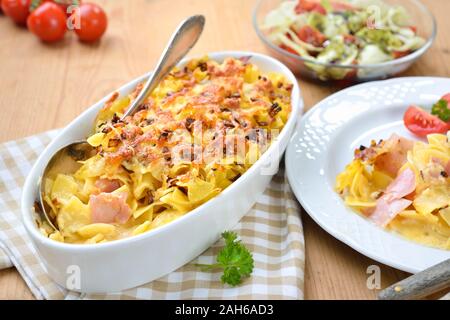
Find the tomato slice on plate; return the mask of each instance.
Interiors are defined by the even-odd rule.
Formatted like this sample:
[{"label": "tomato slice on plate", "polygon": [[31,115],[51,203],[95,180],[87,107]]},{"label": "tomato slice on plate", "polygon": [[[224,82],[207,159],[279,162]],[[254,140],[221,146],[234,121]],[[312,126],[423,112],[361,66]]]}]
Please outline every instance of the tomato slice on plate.
[{"label": "tomato slice on plate", "polygon": [[437,117],[416,106],[410,106],[407,110],[404,115],[404,123],[408,130],[415,134],[419,136],[425,136],[429,134],[438,133],[445,133],[450,129],[450,125]]}]

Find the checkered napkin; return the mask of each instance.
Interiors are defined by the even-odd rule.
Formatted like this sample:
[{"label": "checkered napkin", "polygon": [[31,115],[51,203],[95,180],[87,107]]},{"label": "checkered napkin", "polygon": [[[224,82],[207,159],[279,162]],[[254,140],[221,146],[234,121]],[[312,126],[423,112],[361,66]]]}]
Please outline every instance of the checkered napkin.
[{"label": "checkered napkin", "polygon": [[[304,242],[302,226],[299,214],[300,209],[292,193],[282,167],[254,206],[234,229],[254,256],[255,268],[250,278],[246,279],[240,286],[233,288],[220,282],[220,272],[203,272],[190,263],[164,277],[142,286],[121,292],[105,294],[81,294],[68,291],[58,286],[49,278],[37,253],[26,233],[21,221],[20,201],[21,189],[27,175],[38,155],[56,134],[56,130],[18,140],[0,144],[0,269],[15,266],[37,299],[303,299],[304,263]],[[192,262],[213,263],[218,252],[223,247],[223,242],[219,241]]]}]

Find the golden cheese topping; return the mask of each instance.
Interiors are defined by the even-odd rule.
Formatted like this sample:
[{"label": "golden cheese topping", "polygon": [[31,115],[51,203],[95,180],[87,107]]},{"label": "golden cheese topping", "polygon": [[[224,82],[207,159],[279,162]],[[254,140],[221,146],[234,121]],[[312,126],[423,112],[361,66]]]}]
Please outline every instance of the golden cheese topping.
[{"label": "golden cheese topping", "polygon": [[250,56],[239,59],[228,58],[221,63],[205,58],[192,60],[182,69],[174,68],[145,101],[134,115],[121,120],[122,115],[143,87],[141,83],[130,95],[122,97],[115,93],[101,110],[96,118],[94,132],[87,141],[96,148],[96,154],[82,163],[81,167],[73,174],[58,174],[46,179],[44,197],[60,231],[53,232],[43,224],[40,231],[54,240],[72,243],[96,243],[118,239],[146,232],[173,221],[217,195],[242,175],[263,153],[286,123],[291,110],[291,97],[292,85],[280,74],[270,73],[264,74],[254,65],[250,63]]}]

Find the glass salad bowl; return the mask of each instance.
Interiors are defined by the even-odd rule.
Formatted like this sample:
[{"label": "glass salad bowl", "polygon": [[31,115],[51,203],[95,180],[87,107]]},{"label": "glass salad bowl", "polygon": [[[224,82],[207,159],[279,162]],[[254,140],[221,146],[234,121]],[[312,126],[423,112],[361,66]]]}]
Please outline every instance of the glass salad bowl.
[{"label": "glass salad bowl", "polygon": [[[342,0],[338,1],[328,0],[259,0],[253,12],[253,24],[257,34],[272,55],[287,65],[296,75],[322,81],[331,81],[335,80],[353,82],[361,82],[388,78],[396,75],[406,70],[430,48],[436,36],[437,29],[435,19],[431,12],[419,0]],[[349,26],[351,8],[355,6],[363,7],[367,18],[360,18],[360,27],[363,31],[378,29],[373,34],[371,30],[365,34],[394,35],[389,38],[365,38],[361,40],[354,36],[349,35],[353,40],[353,44],[348,45],[347,37],[334,30],[344,23]],[[310,46],[315,40],[313,31],[311,39],[311,31],[301,38],[299,29],[307,25],[317,22],[317,17],[322,19],[316,30],[322,28],[325,35],[334,34],[338,36],[324,38],[322,31],[318,34],[323,38],[319,50],[317,44]],[[299,17],[295,12],[299,1],[310,8],[315,6],[319,8],[307,12],[309,16]],[[394,39],[403,52],[386,50],[392,48],[390,40]],[[314,12],[313,18],[309,18],[310,12]],[[293,43],[294,37],[300,46]],[[332,41],[338,41],[336,48]],[[292,49],[288,45],[295,46],[296,50]],[[301,56],[299,51],[307,53]],[[392,12],[387,9],[386,5],[390,7]],[[272,13],[277,8],[277,14]],[[330,19],[329,12],[333,12]],[[395,27],[394,31],[390,29]],[[266,17],[271,14],[270,18]]]}]

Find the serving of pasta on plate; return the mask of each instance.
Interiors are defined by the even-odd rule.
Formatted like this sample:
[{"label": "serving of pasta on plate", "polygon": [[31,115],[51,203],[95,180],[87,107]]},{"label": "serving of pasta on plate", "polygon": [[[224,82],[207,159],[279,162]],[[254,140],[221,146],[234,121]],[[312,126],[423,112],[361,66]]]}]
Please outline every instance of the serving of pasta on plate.
[{"label": "serving of pasta on plate", "polygon": [[446,134],[429,134],[426,141],[413,141],[394,134],[388,140],[373,141],[369,147],[362,146],[355,151],[354,159],[336,179],[336,190],[344,200],[347,205],[379,226],[395,232],[409,239],[422,244],[450,251],[450,152],[449,133]]},{"label": "serving of pasta on plate", "polygon": [[264,73],[249,61],[250,57],[226,59],[220,63],[205,57],[189,61],[183,68],[175,68],[158,86],[145,101],[134,115],[121,120],[121,116],[143,87],[139,84],[132,93],[126,96],[113,95],[98,114],[94,124],[94,129],[87,141],[95,150],[95,154],[80,163],[80,167],[72,174],[56,174],[46,178],[43,199],[59,230],[55,231],[42,222],[39,228],[43,234],[54,240],[69,243],[101,243],[140,234],[164,225],[184,215],[219,194],[248,170],[268,148],[286,123],[291,111],[291,97],[292,85],[283,75],[275,73]]}]

